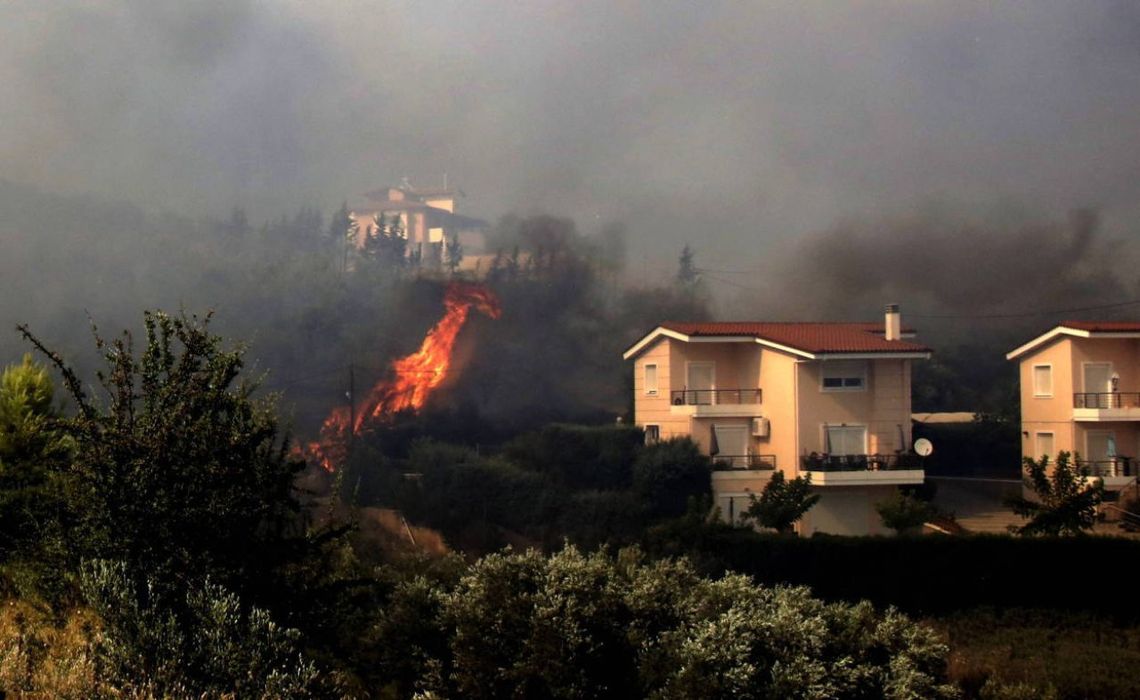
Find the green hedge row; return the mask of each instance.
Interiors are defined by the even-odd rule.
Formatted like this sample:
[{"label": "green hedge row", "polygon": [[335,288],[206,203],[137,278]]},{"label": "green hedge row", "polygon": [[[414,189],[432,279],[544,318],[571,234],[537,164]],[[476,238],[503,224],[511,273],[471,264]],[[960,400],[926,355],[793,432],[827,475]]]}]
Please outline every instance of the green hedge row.
[{"label": "green hedge row", "polygon": [[854,601],[866,599],[880,605],[892,605],[915,615],[940,615],[979,607],[1055,609],[1104,615],[1123,621],[1140,621],[1140,602],[1132,599],[1138,583],[1130,573],[1132,563],[1140,560],[1140,541],[1102,537],[1028,539],[996,535],[949,537],[780,537],[717,525],[696,526],[679,522],[651,531],[645,547],[656,556],[688,555],[706,573],[733,571],[749,574],[764,584],[805,584],[824,599]]}]

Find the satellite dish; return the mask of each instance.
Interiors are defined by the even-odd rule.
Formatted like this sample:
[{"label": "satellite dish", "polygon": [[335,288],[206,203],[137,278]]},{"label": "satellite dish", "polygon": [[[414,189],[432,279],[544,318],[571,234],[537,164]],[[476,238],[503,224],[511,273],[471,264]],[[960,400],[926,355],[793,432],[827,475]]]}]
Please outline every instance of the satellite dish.
[{"label": "satellite dish", "polygon": [[916,454],[923,457],[929,456],[933,451],[933,446],[930,440],[923,438],[919,438],[914,443],[913,448]]}]

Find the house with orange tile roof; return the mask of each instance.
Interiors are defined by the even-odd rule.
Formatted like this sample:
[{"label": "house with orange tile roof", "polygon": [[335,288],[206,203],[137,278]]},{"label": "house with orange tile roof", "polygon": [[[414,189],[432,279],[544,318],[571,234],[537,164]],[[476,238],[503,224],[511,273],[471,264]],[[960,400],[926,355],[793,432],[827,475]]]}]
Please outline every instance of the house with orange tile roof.
[{"label": "house with orange tile roof", "polygon": [[623,353],[634,364],[635,422],[645,430],[647,441],[689,436],[713,459],[713,494],[723,517],[734,522],[749,505],[749,494],[759,494],[776,469],[789,478],[808,474],[821,500],[799,523],[799,533],[870,534],[884,531],[874,506],[900,486],[923,483],[922,461],[911,450],[911,364],[930,357],[930,348],[912,341],[913,331],[902,328],[897,305],[889,305],[882,323],[790,323],[768,322],[662,323]]},{"label": "house with orange tile roof", "polygon": [[457,203],[462,191],[445,188],[418,188],[406,183],[398,187],[384,187],[364,194],[365,201],[352,207],[350,215],[357,225],[357,247],[363,247],[366,237],[375,227],[380,216],[386,221],[397,221],[407,241],[408,255],[419,252],[425,259],[440,255],[453,241],[458,240],[466,256],[484,253],[487,222],[481,219],[462,215],[457,212]]},{"label": "house with orange tile roof", "polygon": [[1118,491],[1136,482],[1137,472],[1135,460],[1140,454],[1140,322],[1065,321],[1008,353],[1007,359],[1019,362],[1022,439],[1022,455],[1036,460],[1044,456],[1052,459],[1062,450],[1079,456],[1080,464],[1094,476],[1102,479],[1108,492]]}]

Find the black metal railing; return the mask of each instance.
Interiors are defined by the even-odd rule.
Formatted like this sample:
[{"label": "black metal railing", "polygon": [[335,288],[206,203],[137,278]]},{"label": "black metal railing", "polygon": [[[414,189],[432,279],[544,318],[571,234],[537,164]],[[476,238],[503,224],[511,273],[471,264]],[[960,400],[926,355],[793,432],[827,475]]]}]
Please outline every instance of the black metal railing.
[{"label": "black metal railing", "polygon": [[809,471],[821,471],[825,472],[848,471],[914,470],[923,469],[923,460],[919,455],[911,453],[842,455],[814,453],[801,458],[802,469]]},{"label": "black metal railing", "polygon": [[1102,409],[1140,408],[1140,392],[1087,392],[1074,394],[1074,408]]},{"label": "black metal railing", "polygon": [[776,466],[776,456],[755,454],[749,455],[727,455],[719,454],[712,457],[713,469],[718,471],[731,470],[774,470]]},{"label": "black metal railing", "polygon": [[1120,456],[1104,460],[1082,460],[1078,463],[1078,467],[1086,471],[1090,476],[1109,477],[1128,477],[1137,476],[1137,471],[1131,457]]},{"label": "black metal railing", "polygon": [[760,404],[762,400],[762,389],[726,389],[704,390],[679,390],[671,392],[671,404],[676,405],[708,405],[731,404]]}]

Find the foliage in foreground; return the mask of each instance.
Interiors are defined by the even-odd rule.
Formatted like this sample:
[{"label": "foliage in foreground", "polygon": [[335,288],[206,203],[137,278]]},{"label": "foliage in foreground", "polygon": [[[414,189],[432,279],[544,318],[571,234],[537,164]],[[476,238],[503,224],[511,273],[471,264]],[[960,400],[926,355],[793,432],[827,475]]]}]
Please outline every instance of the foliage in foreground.
[{"label": "foliage in foreground", "polygon": [[[534,551],[497,553],[479,560],[451,586],[433,586],[423,577],[406,581],[396,589],[377,632],[378,639],[403,632],[406,665],[397,681],[405,689],[414,687],[426,697],[510,698],[515,697],[786,698],[954,698],[955,690],[944,682],[947,651],[932,631],[891,610],[879,614],[868,604],[851,605],[820,602],[804,588],[769,588],[753,584],[747,577],[731,575],[718,580],[703,579],[684,561],[645,562],[635,550],[624,550],[617,558],[568,547],[548,557]],[[406,638],[407,620],[417,620],[423,634],[417,639]]]},{"label": "foliage in foreground", "polygon": [[1048,454],[1036,461],[1028,457],[1024,458],[1025,484],[1035,494],[1035,498],[1012,497],[1006,502],[1016,514],[1029,520],[1025,525],[1010,528],[1018,534],[1054,536],[1063,535],[1080,535],[1094,526],[1098,507],[1104,496],[1103,482],[1098,479],[1090,479],[1088,471],[1072,463],[1070,452],[1060,451],[1051,465]]},{"label": "foliage in foreground", "polygon": [[271,405],[253,398],[254,385],[238,378],[244,364],[241,349],[225,349],[220,338],[208,331],[208,321],[148,311],[145,315],[146,345],[137,357],[129,332],[111,341],[95,336],[106,367],[97,375],[102,396],[88,397],[85,386],[65,362],[23,327],[24,336],[48,357],[61,374],[76,415],[58,422],[61,429],[76,445],[74,456],[55,471],[68,486],[62,521],[70,556],[67,566],[77,572],[80,559],[122,560],[165,584],[192,572],[230,586],[259,586],[300,547],[301,521],[291,482],[300,465],[287,457]]}]

